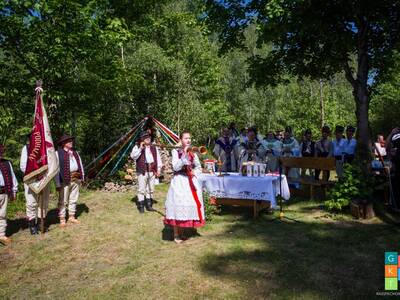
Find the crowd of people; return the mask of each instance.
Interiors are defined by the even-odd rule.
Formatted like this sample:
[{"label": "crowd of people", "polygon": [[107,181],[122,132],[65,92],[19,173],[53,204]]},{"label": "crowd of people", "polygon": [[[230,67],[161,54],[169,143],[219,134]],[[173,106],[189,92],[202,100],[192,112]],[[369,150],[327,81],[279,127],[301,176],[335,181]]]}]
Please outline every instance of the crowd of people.
[{"label": "crowd of people", "polygon": [[[344,171],[343,167],[345,163],[351,164],[354,160],[357,147],[357,142],[354,137],[356,130],[352,125],[345,127],[338,125],[335,129],[333,139],[331,135],[331,130],[329,126],[322,126],[319,139],[315,140],[310,129],[305,130],[300,141],[295,138],[291,127],[287,127],[281,131],[270,131],[263,137],[255,127],[246,128],[238,132],[233,124],[227,127],[222,129],[220,137],[216,140],[213,154],[222,162],[221,170],[225,172],[238,172],[244,162],[252,161],[266,163],[268,172],[278,172],[279,163],[279,157],[334,157],[336,164],[336,172],[338,179],[342,178]],[[390,201],[393,208],[400,209],[400,129],[395,127],[386,139],[382,134],[378,134],[376,140],[371,147],[372,164],[371,169],[377,174],[388,176],[390,185]],[[297,179],[300,175],[300,170],[292,168],[287,172],[288,178]],[[315,180],[320,180],[320,170],[308,170]],[[330,171],[326,171],[324,179],[329,179]]]},{"label": "crowd of people", "polygon": [[[57,156],[59,161],[59,171],[55,178],[55,183],[58,194],[58,213],[60,221],[60,227],[67,227],[67,222],[70,224],[79,224],[80,222],[76,217],[76,209],[79,196],[79,189],[85,175],[82,161],[78,153],[74,148],[74,137],[67,135],[63,135],[58,142],[59,147],[57,152]],[[12,201],[16,198],[16,194],[18,190],[18,183],[11,162],[3,158],[5,146],[0,144],[0,243],[5,244],[10,244],[11,240],[6,235],[7,220],[6,215],[8,201]],[[50,192],[50,183],[45,187],[40,194],[36,194],[29,186],[28,184],[24,183],[24,192],[26,203],[26,216],[31,235],[37,235],[41,229],[40,226],[43,218],[44,228],[41,230],[48,231],[48,224],[46,221]],[[25,173],[28,161],[28,155],[30,135],[28,135],[26,144],[21,150],[20,169],[24,175]]]},{"label": "crowd of people", "polygon": [[[303,157],[334,157],[336,161],[336,172],[339,178],[343,175],[343,163],[350,163],[354,160],[357,142],[354,136],[356,129],[352,126],[336,126],[333,139],[331,139],[331,130],[328,125],[321,128],[321,134],[319,140],[314,140],[312,133],[310,129],[305,130],[302,139],[299,141],[295,138],[291,127],[286,127],[284,131],[269,131],[265,137],[258,133],[257,129],[254,127],[243,129],[239,133],[232,125],[223,129],[220,137],[216,140],[213,152],[216,157],[222,162],[222,171],[227,172],[235,172],[239,171],[244,162],[252,161],[266,163],[268,172],[278,172],[278,167],[279,157],[288,157],[292,156]],[[288,176],[294,178],[299,177],[299,170],[295,169],[290,169]],[[317,170],[312,172],[315,179],[319,179],[320,172]]]},{"label": "crowd of people", "polygon": [[[356,129],[352,126],[336,126],[333,139],[331,137],[331,129],[327,126],[322,126],[319,139],[314,140],[311,130],[307,129],[299,142],[293,135],[292,128],[288,127],[283,131],[269,131],[264,138],[254,126],[237,132],[233,125],[222,129],[220,137],[215,141],[213,152],[216,158],[221,162],[221,172],[237,172],[244,163],[250,161],[266,163],[268,172],[276,172],[279,168],[279,157],[333,157],[336,162],[336,172],[339,179],[343,174],[343,163],[353,163],[357,146],[354,136]],[[201,185],[198,179],[198,174],[202,168],[197,154],[192,151],[190,133],[186,131],[180,134],[180,146],[172,151],[172,164],[174,175],[167,194],[164,223],[173,227],[175,243],[181,243],[184,239],[182,228],[196,228],[205,225],[204,208]],[[58,141],[59,148],[57,152],[60,170],[55,179],[56,187],[59,195],[58,208],[61,228],[67,226],[67,222],[73,224],[80,224],[76,217],[76,207],[79,196],[79,188],[85,176],[82,161],[78,153],[74,148],[74,137],[65,134]],[[144,131],[141,135],[138,143],[132,150],[130,157],[136,161],[136,170],[138,177],[138,208],[140,213],[144,213],[144,208],[149,211],[153,211],[153,196],[155,179],[160,175],[163,165],[159,151],[152,141],[151,133]],[[372,148],[376,159],[372,165],[375,170],[383,169],[390,161],[390,175],[391,197],[396,208],[400,208],[400,128],[395,128],[386,140],[379,134]],[[10,161],[3,159],[5,147],[0,144],[0,243],[9,244],[11,240],[5,235],[7,202],[15,199],[19,187]],[[48,185],[41,193],[42,201],[38,201],[38,195],[33,192],[28,185],[24,184],[26,203],[26,213],[31,235],[38,234],[40,221],[46,218],[50,191]],[[27,145],[22,148],[20,168],[24,174],[27,165],[30,136],[28,136]],[[297,178],[300,174],[298,169],[289,169],[287,176]],[[320,174],[320,170],[311,170],[311,174],[318,181]]]}]

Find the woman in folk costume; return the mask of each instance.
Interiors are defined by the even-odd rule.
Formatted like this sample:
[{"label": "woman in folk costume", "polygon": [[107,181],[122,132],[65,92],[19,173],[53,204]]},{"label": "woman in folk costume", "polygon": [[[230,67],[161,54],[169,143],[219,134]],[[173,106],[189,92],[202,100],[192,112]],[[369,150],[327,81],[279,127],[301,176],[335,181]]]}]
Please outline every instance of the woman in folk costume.
[{"label": "woman in folk costume", "polygon": [[174,177],[173,177],[167,194],[167,198],[165,204],[166,213],[164,223],[173,227],[174,233],[174,239],[177,244],[183,242],[182,235],[183,228],[197,228],[205,225],[205,218],[201,184],[198,180],[198,176],[201,172],[201,165],[198,156],[190,150],[191,142],[191,136],[189,132],[183,132],[180,136],[181,148],[172,150],[172,165],[174,172]]},{"label": "woman in folk costume", "polygon": [[263,145],[266,151],[266,156],[267,168],[269,172],[276,172],[278,169],[278,160],[282,150],[282,142],[276,138],[274,133],[273,131],[269,131],[265,139],[261,142]]},{"label": "woman in folk costume", "polygon": [[257,134],[254,128],[249,128],[247,134],[247,140],[243,143],[240,144],[239,149],[239,168],[241,168],[244,162],[252,161],[257,162],[262,162],[264,161],[265,153],[265,149],[263,145],[262,145],[257,137]]},{"label": "woman in folk costume", "polygon": [[140,213],[144,213],[144,208],[145,206],[147,211],[154,211],[153,206],[152,208],[155,182],[156,177],[160,176],[162,166],[161,156],[157,147],[151,144],[151,134],[145,130],[140,137],[140,144],[133,147],[130,157],[136,162],[136,169],[138,181],[138,209]]},{"label": "woman in folk costume", "polygon": [[55,179],[57,191],[59,191],[59,202],[58,206],[59,210],[60,227],[66,227],[66,212],[68,207],[69,218],[67,222],[74,224],[78,224],[81,222],[76,219],[76,208],[79,195],[79,190],[81,183],[84,179],[84,170],[80,156],[73,148],[74,137],[67,135],[63,135],[58,142],[60,146],[57,153],[60,165],[60,170]]},{"label": "woman in folk costume", "polygon": [[222,129],[222,136],[216,140],[215,145],[213,152],[216,157],[221,160],[223,164],[221,171],[226,172],[233,172],[237,171],[238,147],[237,148],[238,140],[231,136],[231,131],[227,128]]},{"label": "woman in folk costume", "polygon": [[[300,153],[300,149],[298,141],[293,137],[292,132],[292,128],[289,126],[285,128],[284,137],[282,143],[282,156],[284,157],[288,157],[299,156]],[[284,169],[284,173],[288,173],[288,177],[295,179],[300,177],[300,173],[298,168],[291,168],[288,172]]]},{"label": "woman in folk costume", "polygon": [[12,201],[15,200],[18,187],[18,183],[16,178],[10,161],[3,159],[4,148],[5,149],[4,145],[0,144],[0,243],[7,245],[11,243],[11,239],[6,236],[7,219],[6,216],[8,201]]}]

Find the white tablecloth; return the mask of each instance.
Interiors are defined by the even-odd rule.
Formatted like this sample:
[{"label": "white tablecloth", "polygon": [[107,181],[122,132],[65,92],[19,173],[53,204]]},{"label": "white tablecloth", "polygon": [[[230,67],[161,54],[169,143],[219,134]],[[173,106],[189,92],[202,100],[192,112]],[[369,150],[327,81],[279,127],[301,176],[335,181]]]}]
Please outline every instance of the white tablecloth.
[{"label": "white tablecloth", "polygon": [[[202,183],[203,187],[211,196],[220,198],[248,199],[257,200],[270,201],[272,209],[276,207],[276,196],[280,194],[279,175],[268,174],[262,177],[250,177],[242,176],[237,173],[229,173],[229,176],[218,177],[217,175],[205,174],[204,173],[199,176],[199,179]],[[286,177],[282,175],[282,198],[289,201],[290,193]]]}]

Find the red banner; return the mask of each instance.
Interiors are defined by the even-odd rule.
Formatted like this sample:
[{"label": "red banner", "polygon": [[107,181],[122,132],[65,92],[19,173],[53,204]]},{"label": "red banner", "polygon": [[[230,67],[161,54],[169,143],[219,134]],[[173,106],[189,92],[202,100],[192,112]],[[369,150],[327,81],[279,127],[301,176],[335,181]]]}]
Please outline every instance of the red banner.
[{"label": "red banner", "polygon": [[36,98],[34,118],[32,133],[30,139],[30,143],[28,151],[28,158],[24,180],[35,193],[39,193],[51,180],[57,173],[59,169],[58,160],[55,151],[46,112],[43,103],[41,95],[42,91],[43,91],[41,87],[36,87]]},{"label": "red banner", "polygon": [[43,112],[43,107],[42,102],[41,93],[37,91],[36,96],[36,101],[34,119],[34,124],[32,132],[30,139],[30,143],[28,151],[28,158],[25,176],[31,178],[39,174],[47,169],[47,155],[45,137],[44,133]]}]

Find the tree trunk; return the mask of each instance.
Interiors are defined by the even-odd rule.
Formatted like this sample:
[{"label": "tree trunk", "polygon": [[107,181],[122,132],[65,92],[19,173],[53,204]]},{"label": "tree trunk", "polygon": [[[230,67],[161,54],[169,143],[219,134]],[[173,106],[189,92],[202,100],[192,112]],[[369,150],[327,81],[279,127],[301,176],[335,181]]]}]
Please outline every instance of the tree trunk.
[{"label": "tree trunk", "polygon": [[361,165],[367,165],[363,162],[369,162],[371,159],[370,135],[369,120],[369,97],[367,88],[359,85],[354,92],[355,96],[356,104],[357,130],[357,153],[363,164]]},{"label": "tree trunk", "polygon": [[320,83],[320,112],[321,116],[320,121],[320,128],[322,128],[324,126],[325,122],[325,112],[324,108],[325,108],[324,102],[323,87],[323,82],[321,78]]},{"label": "tree trunk", "polygon": [[357,145],[356,154],[362,163],[364,175],[368,173],[368,168],[371,157],[371,144],[369,122],[369,97],[368,82],[369,68],[368,45],[368,37],[369,25],[365,18],[360,18],[360,22],[358,25],[357,62],[357,67],[356,78],[354,78],[349,65],[349,59],[345,67],[345,72],[347,80],[350,82],[353,88],[353,95],[355,99],[356,105],[357,131],[356,138],[357,136]]}]

